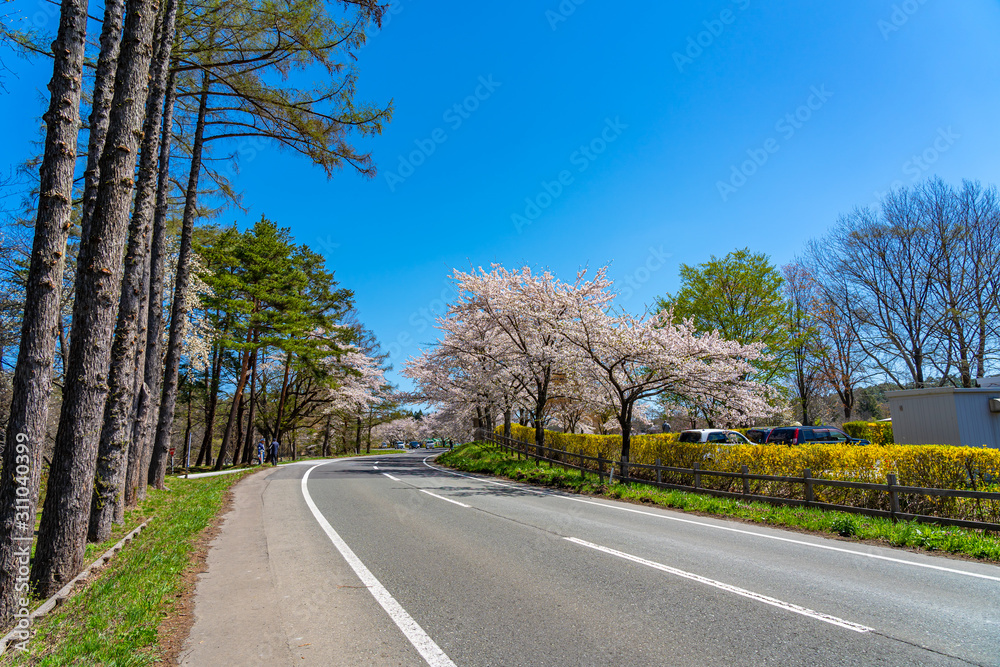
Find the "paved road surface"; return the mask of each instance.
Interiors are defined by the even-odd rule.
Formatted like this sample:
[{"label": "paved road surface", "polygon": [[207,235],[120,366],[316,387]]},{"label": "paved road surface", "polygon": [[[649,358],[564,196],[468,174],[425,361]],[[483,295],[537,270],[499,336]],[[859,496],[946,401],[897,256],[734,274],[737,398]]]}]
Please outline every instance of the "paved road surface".
[{"label": "paved road surface", "polygon": [[432,464],[423,450],[402,455],[303,463],[252,476],[237,486],[237,502],[209,556],[209,569],[198,584],[195,622],[181,664],[508,665],[1000,665],[1000,568],[566,494],[446,471]]}]

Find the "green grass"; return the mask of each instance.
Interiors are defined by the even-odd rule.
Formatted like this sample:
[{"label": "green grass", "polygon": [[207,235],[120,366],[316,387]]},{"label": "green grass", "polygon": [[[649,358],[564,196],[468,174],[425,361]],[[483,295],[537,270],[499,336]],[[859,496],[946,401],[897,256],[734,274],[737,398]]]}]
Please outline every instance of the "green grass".
[{"label": "green grass", "polygon": [[595,473],[581,476],[580,472],[517,458],[485,443],[468,443],[438,457],[437,462],[460,470],[501,476],[520,481],[570,490],[576,492],[743,520],[751,522],[835,535],[853,539],[874,541],[897,547],[908,547],[959,554],[983,560],[1000,562],[1000,536],[983,531],[869,517],[863,515],[809,508],[774,505],[659,488],[643,484],[600,484]]},{"label": "green grass", "polygon": [[[147,665],[159,661],[158,630],[160,623],[169,612],[177,594],[181,592],[182,574],[189,565],[191,553],[200,534],[220,511],[227,490],[244,475],[235,474],[195,480],[171,479],[168,491],[150,490],[146,500],[133,512],[132,521],[149,516],[153,519],[139,537],[117,554],[93,583],[35,624],[36,635],[29,640],[27,654],[9,649],[3,664],[26,665]],[[94,545],[93,557],[99,555],[108,545]]]}]

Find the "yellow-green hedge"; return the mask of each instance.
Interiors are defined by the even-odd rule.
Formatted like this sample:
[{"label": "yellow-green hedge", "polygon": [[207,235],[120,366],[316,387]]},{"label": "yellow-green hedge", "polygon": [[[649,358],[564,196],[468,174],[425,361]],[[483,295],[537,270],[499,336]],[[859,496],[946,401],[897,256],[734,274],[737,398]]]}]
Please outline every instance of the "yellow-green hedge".
[{"label": "yellow-green hedge", "polygon": [[[751,474],[799,477],[809,468],[813,477],[858,482],[885,484],[889,473],[897,475],[897,484],[905,486],[1000,491],[1000,450],[942,445],[882,445],[812,444],[793,446],[769,444],[727,445],[712,443],[680,443],[677,434],[636,435],[632,439],[630,459],[633,463],[651,465],[659,458],[663,466],[690,468],[697,462],[702,469],[739,473],[745,464]],[[972,519],[1000,523],[1000,501],[978,501],[900,494],[901,512]],[[546,431],[546,446],[595,457],[599,454],[610,460],[620,460],[621,436],[614,435],[566,434]],[[816,499],[823,502],[888,510],[888,494],[883,492],[816,486]],[[750,493],[782,497],[802,497],[802,485],[754,479]],[[719,490],[742,491],[742,483],[739,479],[703,476],[702,485]],[[529,443],[534,442],[534,429],[514,425],[513,438]],[[692,484],[690,473],[664,473],[663,481],[685,485]],[[645,476],[643,471],[632,471],[633,476]]]},{"label": "yellow-green hedge", "polygon": [[894,443],[892,424],[891,422],[870,422],[856,421],[852,422],[845,422],[842,429],[852,437],[867,439],[873,444],[878,445],[886,445]]}]

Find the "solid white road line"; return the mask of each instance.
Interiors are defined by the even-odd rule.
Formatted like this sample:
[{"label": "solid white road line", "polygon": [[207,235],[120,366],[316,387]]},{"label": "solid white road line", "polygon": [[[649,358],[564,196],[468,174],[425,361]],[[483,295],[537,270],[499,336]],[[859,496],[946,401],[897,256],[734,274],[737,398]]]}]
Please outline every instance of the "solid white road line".
[{"label": "solid white road line", "polygon": [[449,474],[507,487],[523,489],[541,495],[565,499],[570,501],[682,523],[789,543],[906,565],[988,580],[1000,582],[1000,577],[976,573],[953,568],[917,562],[876,554],[861,552],[849,549],[778,536],[725,526],[627,507],[606,504],[575,497],[536,490],[521,485],[505,484],[470,475],[458,473],[431,465],[424,458],[424,464],[433,469]]},{"label": "solid white road line", "polygon": [[860,633],[872,632],[872,628],[848,621],[803,607],[698,575],[630,554],[595,544],[574,537],[564,537],[567,541],[672,574],[754,600],[828,623],[849,630]]},{"label": "solid white road line", "polygon": [[401,480],[388,473],[383,472],[382,474],[386,476],[388,478],[394,481],[401,481]]},{"label": "solid white road line", "polygon": [[426,494],[453,504],[458,505],[465,508],[470,508],[470,506],[466,504],[447,498],[423,489],[417,489]]},{"label": "solid white road line", "polygon": [[333,528],[316,506],[309,493],[307,483],[310,473],[323,463],[314,466],[307,470],[301,481],[301,491],[308,507],[323,530],[363,583],[428,664],[432,667],[456,667],[452,661],[392,596],[356,555]]}]

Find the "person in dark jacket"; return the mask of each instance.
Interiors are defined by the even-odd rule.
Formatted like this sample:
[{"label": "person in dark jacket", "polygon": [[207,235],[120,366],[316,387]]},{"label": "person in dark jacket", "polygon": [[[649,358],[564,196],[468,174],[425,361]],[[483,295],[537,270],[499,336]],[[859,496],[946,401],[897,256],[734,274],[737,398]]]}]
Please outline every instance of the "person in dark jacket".
[{"label": "person in dark jacket", "polygon": [[270,449],[270,454],[269,459],[273,465],[277,466],[278,460],[279,443],[276,438],[271,444]]}]

